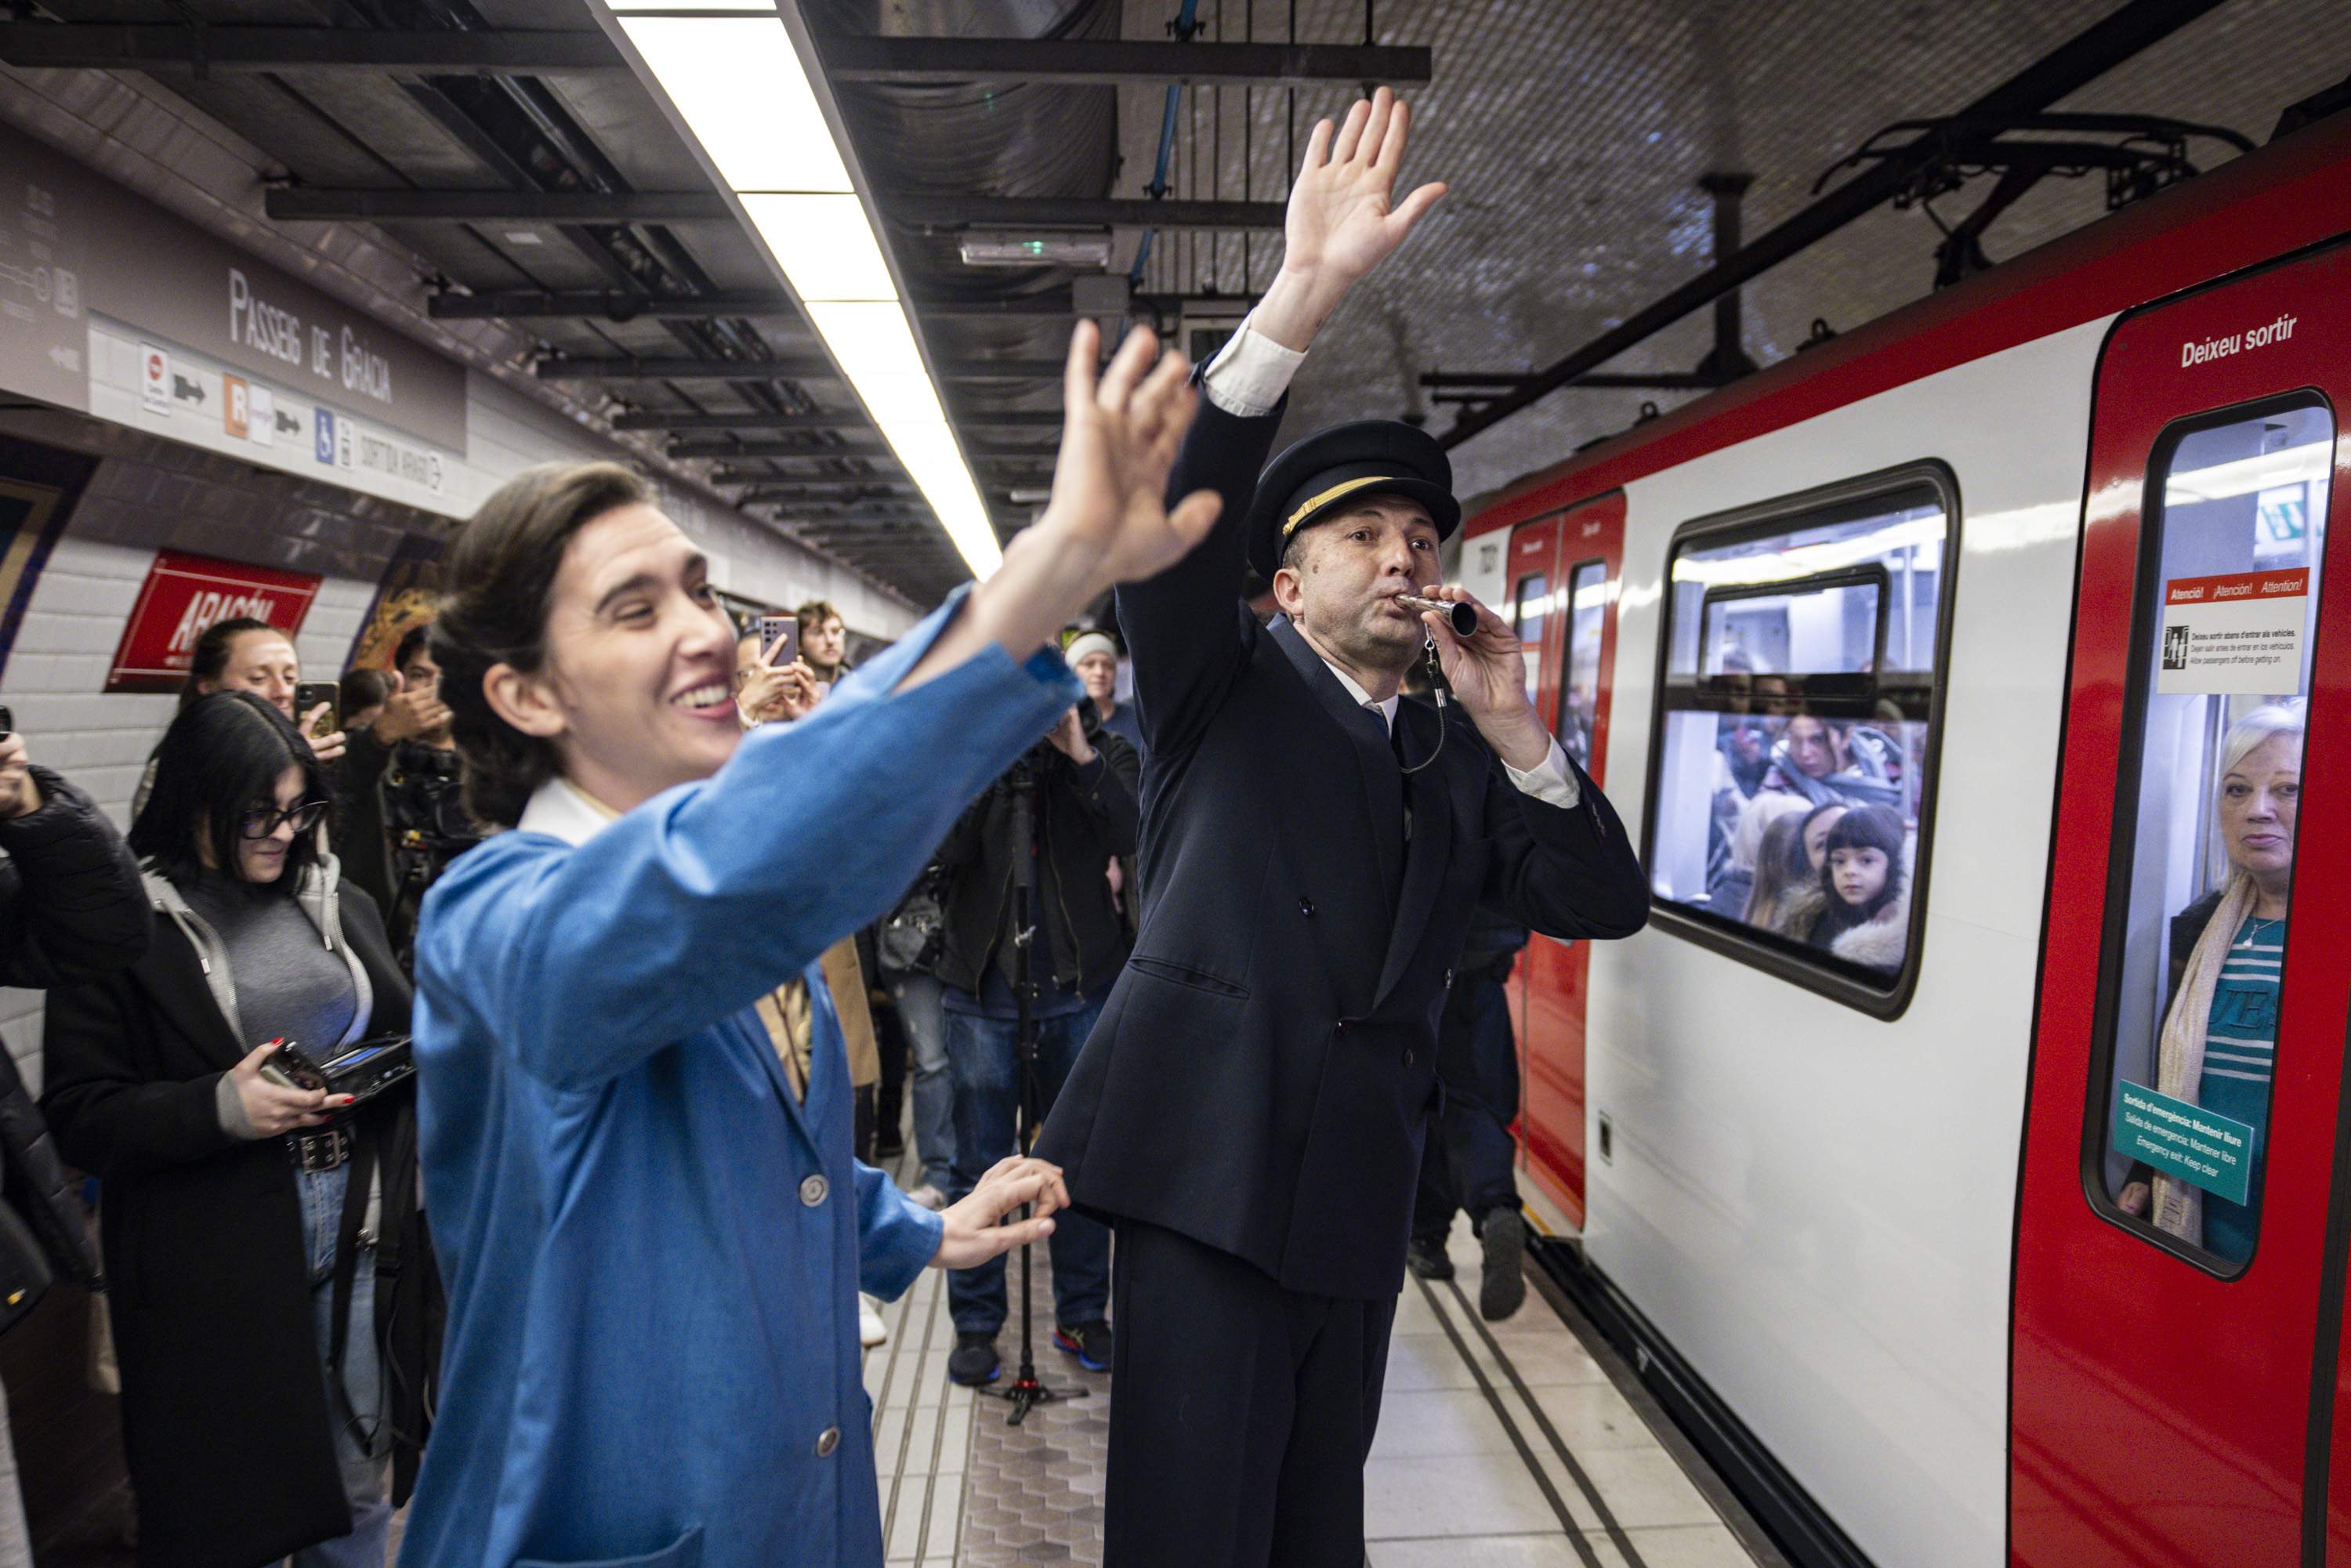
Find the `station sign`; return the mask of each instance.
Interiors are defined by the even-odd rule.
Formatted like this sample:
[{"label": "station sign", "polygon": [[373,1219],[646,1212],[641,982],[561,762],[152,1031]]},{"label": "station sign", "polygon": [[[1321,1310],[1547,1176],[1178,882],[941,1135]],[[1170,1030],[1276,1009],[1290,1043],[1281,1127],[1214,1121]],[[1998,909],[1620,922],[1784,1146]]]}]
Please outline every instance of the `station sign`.
[{"label": "station sign", "polygon": [[214,622],[234,617],[252,617],[294,636],[323,581],[320,576],[174,551],[159,551],[135,601],[102,689],[107,693],[177,691],[187,678],[197,638]]},{"label": "station sign", "polygon": [[149,413],[168,413],[183,397],[167,364],[172,346],[360,418],[362,424],[399,432],[449,453],[465,451],[465,386],[464,367],[318,289],[180,219],[19,131],[0,126],[0,386],[77,411],[89,413],[90,317],[99,315],[136,329],[155,355],[143,368],[142,400]]}]

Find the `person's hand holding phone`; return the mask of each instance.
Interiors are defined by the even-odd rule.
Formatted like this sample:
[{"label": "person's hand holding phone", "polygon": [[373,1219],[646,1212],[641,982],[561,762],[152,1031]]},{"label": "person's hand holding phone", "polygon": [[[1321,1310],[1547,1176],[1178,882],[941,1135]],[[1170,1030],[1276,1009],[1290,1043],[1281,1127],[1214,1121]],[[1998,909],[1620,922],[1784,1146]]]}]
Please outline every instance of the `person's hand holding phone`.
[{"label": "person's hand holding phone", "polygon": [[780,636],[764,645],[757,662],[741,672],[737,695],[737,708],[747,727],[777,721],[790,722],[805,716],[822,699],[822,684],[817,681],[810,667],[795,656],[779,664],[777,661],[789,653],[796,639]]},{"label": "person's hand holding phone", "polygon": [[[267,1137],[325,1124],[329,1097],[324,1091],[304,1089],[269,1081],[262,1070],[282,1041],[273,1040],[254,1049],[229,1073],[246,1119],[257,1136]],[[356,1103],[351,1095],[331,1096],[338,1108]]]},{"label": "person's hand holding phone", "polygon": [[333,729],[323,735],[314,733],[321,721],[332,722],[332,705],[320,703],[301,716],[299,725],[319,763],[330,766],[343,758],[348,747],[348,737],[340,729]]}]

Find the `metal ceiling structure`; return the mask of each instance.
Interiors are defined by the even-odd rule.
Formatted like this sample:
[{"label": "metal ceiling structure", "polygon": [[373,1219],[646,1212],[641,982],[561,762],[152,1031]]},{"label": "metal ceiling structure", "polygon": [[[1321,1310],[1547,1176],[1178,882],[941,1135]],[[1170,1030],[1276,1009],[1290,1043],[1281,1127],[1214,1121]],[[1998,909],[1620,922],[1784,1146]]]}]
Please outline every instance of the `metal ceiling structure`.
[{"label": "metal ceiling structure", "polygon": [[[1334,319],[1293,395],[1295,424],[1397,413],[1448,432],[1464,494],[1498,485],[1632,422],[1641,406],[1682,400],[1927,293],[1938,274],[2010,256],[2100,216],[2108,198],[2097,181],[2021,180],[1959,192],[1897,155],[1831,183],[1840,222],[1819,222],[1813,182],[1888,125],[1987,110],[2170,116],[2262,141],[2282,110],[2351,70],[2338,10],[2329,0],[805,0],[804,6],[957,427],[1001,534],[1019,525],[1047,470],[1070,320],[1109,296],[1168,329],[1266,286],[1279,264],[1280,206],[1302,131],[1374,79],[1397,84],[1416,108],[1410,178],[1446,177],[1453,190],[1397,260]],[[260,207],[271,224],[321,252],[368,235],[428,281],[416,301],[431,322],[498,329],[549,394],[621,432],[651,433],[804,540],[927,603],[965,575],[758,249],[580,0],[31,0],[0,25],[0,60],[19,70],[140,72],[279,166]],[[960,246],[972,230],[1110,236],[1109,278],[1057,266],[967,266]],[[2147,18],[2146,37],[2067,73],[2050,63],[2074,40],[2124,11]],[[1716,257],[1777,262],[1743,270],[1737,298],[1703,286]],[[1947,241],[1935,200],[1980,221]],[[2205,165],[2236,152],[2224,141],[2196,150]]]}]

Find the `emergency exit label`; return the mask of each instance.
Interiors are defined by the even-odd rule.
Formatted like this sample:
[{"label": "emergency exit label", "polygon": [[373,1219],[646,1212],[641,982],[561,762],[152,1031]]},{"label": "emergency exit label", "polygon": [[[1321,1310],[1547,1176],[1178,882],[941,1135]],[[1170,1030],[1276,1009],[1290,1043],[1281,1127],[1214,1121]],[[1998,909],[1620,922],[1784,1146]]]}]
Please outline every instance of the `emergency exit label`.
[{"label": "emergency exit label", "polygon": [[2162,694],[2273,695],[2300,690],[2306,630],[2310,573],[2306,567],[2288,570],[2172,580],[2166,583],[2157,690]]},{"label": "emergency exit label", "polygon": [[2257,1132],[2249,1124],[2218,1114],[2197,1105],[2123,1080],[2113,1100],[2111,1148],[2159,1171],[2242,1206],[2247,1200]]}]

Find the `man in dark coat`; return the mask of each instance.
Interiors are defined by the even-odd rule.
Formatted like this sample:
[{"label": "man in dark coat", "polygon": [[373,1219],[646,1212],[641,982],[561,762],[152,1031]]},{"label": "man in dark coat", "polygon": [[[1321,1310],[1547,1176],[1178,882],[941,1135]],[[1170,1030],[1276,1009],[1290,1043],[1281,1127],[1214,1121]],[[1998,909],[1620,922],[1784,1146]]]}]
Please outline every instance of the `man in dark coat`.
[{"label": "man in dark coat", "polygon": [[[1213,487],[1224,508],[1210,539],[1179,566],[1118,594],[1146,744],[1141,852],[1144,910],[1134,954],[1045,1128],[1038,1154],[1064,1166],[1073,1202],[1116,1220],[1112,1312],[1117,1326],[1106,1508],[1106,1568],[1360,1568],[1364,1463],[1374,1432],[1426,1121],[1436,1099],[1436,1021],[1472,908],[1482,900],[1555,936],[1622,937],[1646,921],[1646,887],[1621,822],[1532,712],[1517,635],[1489,610],[1468,639],[1395,601],[1396,592],[1437,593],[1437,547],[1459,517],[1443,454],[1422,433],[1393,423],[1340,428],[1298,444],[1260,478],[1289,376],[1323,319],[1442,193],[1428,185],[1390,209],[1408,117],[1384,89],[1339,129],[1318,125],[1290,200],[1282,273],[1203,381],[1206,400],[1171,478],[1174,493]],[[1397,705],[1398,683],[1433,639],[1458,711]],[[1271,580],[1283,616],[1261,629],[1238,597],[1245,561]]]}]

